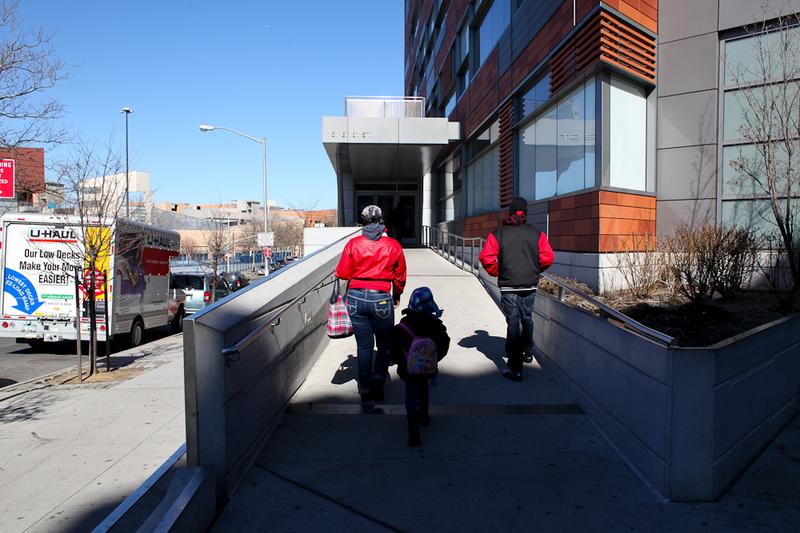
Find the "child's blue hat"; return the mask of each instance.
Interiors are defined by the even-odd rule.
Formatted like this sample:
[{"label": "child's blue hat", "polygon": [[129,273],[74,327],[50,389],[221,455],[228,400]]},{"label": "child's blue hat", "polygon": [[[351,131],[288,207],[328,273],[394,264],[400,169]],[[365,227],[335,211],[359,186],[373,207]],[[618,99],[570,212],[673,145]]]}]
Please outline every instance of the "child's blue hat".
[{"label": "child's blue hat", "polygon": [[409,302],[409,309],[417,312],[435,315],[437,317],[441,317],[443,310],[438,307],[434,300],[431,290],[427,287],[421,287],[414,290],[411,295]]}]

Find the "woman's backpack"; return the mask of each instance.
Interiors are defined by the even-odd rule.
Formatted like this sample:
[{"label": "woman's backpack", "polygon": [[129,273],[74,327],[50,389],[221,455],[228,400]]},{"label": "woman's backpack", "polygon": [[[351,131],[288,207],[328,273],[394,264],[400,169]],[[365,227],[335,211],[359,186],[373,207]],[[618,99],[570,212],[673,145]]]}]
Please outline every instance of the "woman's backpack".
[{"label": "woman's backpack", "polygon": [[406,369],[409,375],[433,376],[437,372],[438,354],[438,350],[436,344],[430,337],[424,336],[417,336],[402,320],[398,325],[412,337],[411,343],[407,349],[404,349],[404,354],[406,365]]}]

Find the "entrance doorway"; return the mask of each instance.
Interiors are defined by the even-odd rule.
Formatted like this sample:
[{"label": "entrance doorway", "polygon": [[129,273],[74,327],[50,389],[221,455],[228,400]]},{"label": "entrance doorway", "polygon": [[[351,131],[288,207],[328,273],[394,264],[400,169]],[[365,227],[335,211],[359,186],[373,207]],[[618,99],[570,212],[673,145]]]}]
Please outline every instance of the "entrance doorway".
[{"label": "entrance doorway", "polygon": [[405,245],[419,244],[420,218],[417,186],[413,184],[403,184],[395,186],[380,186],[381,189],[385,188],[390,190],[380,190],[374,186],[365,185],[361,187],[357,187],[355,201],[357,217],[367,205],[378,205],[384,214],[384,219],[389,235]]}]

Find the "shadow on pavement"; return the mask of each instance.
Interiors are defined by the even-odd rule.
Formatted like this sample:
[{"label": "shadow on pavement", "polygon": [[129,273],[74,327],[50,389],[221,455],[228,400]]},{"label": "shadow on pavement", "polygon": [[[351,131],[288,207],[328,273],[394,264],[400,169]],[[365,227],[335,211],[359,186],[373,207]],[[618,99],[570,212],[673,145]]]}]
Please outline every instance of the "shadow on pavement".
[{"label": "shadow on pavement", "polygon": [[4,378],[0,378],[0,388],[1,388],[15,384],[17,381],[12,379]]},{"label": "shadow on pavement", "polygon": [[471,336],[459,340],[458,345],[465,348],[475,348],[496,365],[498,370],[502,371],[506,367],[502,357],[505,353],[505,338],[491,335],[485,330],[475,330],[475,334]]}]

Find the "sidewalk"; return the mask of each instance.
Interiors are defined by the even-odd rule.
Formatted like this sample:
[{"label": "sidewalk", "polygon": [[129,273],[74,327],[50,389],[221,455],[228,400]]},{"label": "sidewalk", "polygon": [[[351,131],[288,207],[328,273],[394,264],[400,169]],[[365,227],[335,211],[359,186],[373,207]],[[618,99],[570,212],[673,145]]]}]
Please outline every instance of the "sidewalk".
[{"label": "sidewalk", "polygon": [[215,525],[212,531],[460,531],[793,531],[800,522],[800,421],[794,421],[719,503],[692,504],[666,503],[659,499],[625,463],[563,388],[535,363],[525,367],[523,383],[512,383],[500,377],[505,329],[503,316],[477,281],[427,250],[406,250],[410,275],[408,290],[427,284],[445,311],[443,318],[451,336],[451,351],[441,364],[438,382],[431,390],[431,427],[423,430],[421,448],[407,449],[402,385],[394,373],[387,387],[385,404],[367,412],[361,410],[355,384],[355,342],[352,338],[332,341],[291,403],[287,413]]},{"label": "sidewalk", "polygon": [[13,391],[5,392],[0,399],[0,532],[90,531],[159,467],[185,440],[182,336],[175,335],[152,342],[139,348],[120,352],[116,357],[136,357],[136,361],[124,368],[134,377],[124,381],[47,387],[11,397]]}]

